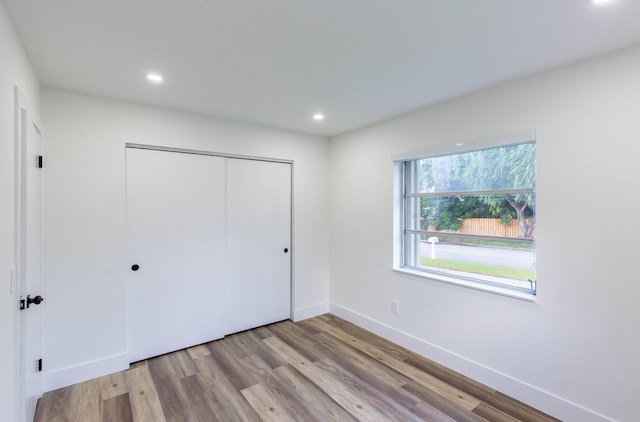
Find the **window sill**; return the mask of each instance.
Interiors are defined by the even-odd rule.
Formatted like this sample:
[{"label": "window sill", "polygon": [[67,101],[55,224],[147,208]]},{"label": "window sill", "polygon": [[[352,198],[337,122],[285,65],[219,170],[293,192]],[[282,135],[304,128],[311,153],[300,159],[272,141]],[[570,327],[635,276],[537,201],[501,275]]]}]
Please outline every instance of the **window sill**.
[{"label": "window sill", "polygon": [[393,271],[419,277],[425,279],[446,283],[481,291],[500,295],[526,301],[532,302],[536,302],[536,297],[533,293],[529,293],[495,285],[489,284],[485,284],[481,282],[475,282],[451,276],[444,275],[408,268],[393,268]]}]

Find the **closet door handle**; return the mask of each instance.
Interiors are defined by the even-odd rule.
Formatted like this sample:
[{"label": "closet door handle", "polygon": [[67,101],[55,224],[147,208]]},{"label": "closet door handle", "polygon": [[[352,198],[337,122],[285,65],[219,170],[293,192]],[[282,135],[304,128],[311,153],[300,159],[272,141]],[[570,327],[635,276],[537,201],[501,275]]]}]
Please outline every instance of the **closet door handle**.
[{"label": "closet door handle", "polygon": [[289,249],[288,248],[284,248],[283,252],[286,253],[288,253]]},{"label": "closet door handle", "polygon": [[33,304],[37,305],[41,304],[44,300],[40,295],[38,295],[32,298],[30,295],[27,295],[26,306],[28,308]]},{"label": "closet door handle", "polygon": [[134,271],[138,271],[140,267],[138,264],[134,264],[133,266],[132,264],[131,270]]}]

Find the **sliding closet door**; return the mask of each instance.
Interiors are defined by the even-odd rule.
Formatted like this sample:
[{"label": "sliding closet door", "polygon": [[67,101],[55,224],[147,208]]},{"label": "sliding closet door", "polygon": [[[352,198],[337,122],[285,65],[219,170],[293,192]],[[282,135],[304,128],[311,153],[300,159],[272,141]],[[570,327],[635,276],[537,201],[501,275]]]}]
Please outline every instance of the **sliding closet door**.
[{"label": "sliding closet door", "polygon": [[225,334],[231,333],[290,318],[291,298],[291,243],[291,164],[237,159],[227,159],[227,214],[228,298],[225,322]]},{"label": "sliding closet door", "polygon": [[225,158],[162,151],[126,148],[128,275],[129,343],[131,362],[223,337],[226,271],[225,194]]}]

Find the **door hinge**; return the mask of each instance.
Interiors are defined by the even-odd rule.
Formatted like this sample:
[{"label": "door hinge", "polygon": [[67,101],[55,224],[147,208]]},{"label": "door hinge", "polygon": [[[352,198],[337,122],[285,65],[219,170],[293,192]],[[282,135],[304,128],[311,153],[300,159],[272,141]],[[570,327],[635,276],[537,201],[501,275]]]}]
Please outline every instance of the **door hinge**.
[{"label": "door hinge", "polygon": [[38,169],[39,168],[43,168],[43,156],[41,155],[40,154],[37,158]]},{"label": "door hinge", "polygon": [[39,360],[38,358],[37,364],[37,368],[38,372],[41,372],[43,369],[43,361],[41,357]]},{"label": "door hinge", "polygon": [[26,303],[25,299],[20,299],[19,302],[19,310],[25,310],[26,308]]}]

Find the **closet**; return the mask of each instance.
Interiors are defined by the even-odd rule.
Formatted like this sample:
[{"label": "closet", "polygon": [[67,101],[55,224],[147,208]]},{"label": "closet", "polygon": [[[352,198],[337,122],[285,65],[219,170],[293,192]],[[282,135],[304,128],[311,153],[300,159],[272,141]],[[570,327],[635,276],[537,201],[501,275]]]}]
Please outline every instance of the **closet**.
[{"label": "closet", "polygon": [[189,151],[165,150],[139,146],[128,146],[126,150],[127,234],[128,342],[131,362],[221,338],[225,335],[289,318],[291,313],[291,163],[219,156]]}]

